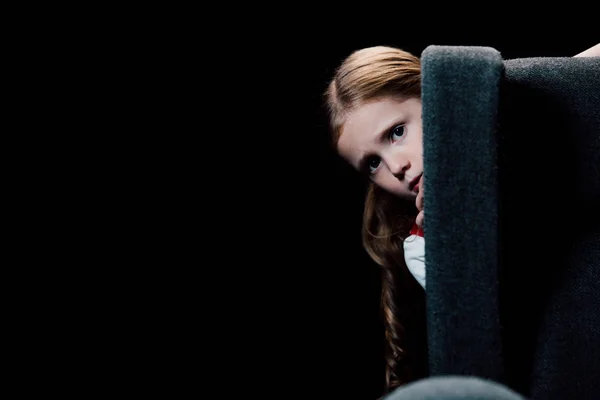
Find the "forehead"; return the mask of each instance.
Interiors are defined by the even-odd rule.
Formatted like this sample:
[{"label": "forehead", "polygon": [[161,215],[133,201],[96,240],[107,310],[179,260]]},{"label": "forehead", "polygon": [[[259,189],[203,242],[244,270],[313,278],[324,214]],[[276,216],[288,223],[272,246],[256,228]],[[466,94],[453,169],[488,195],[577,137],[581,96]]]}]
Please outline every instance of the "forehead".
[{"label": "forehead", "polygon": [[370,145],[372,145],[382,131],[390,127],[391,124],[395,123],[411,114],[415,106],[413,102],[419,100],[415,99],[405,99],[385,98],[362,104],[350,113],[343,126],[338,143],[338,151],[343,157],[352,163],[354,163],[359,155],[367,151]]}]

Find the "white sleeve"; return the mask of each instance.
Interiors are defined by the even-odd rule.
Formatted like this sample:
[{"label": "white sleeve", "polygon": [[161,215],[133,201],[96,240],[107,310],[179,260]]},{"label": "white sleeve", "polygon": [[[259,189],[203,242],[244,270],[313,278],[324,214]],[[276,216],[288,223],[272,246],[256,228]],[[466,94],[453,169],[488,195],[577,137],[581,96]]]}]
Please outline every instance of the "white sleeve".
[{"label": "white sleeve", "polygon": [[426,279],[425,278],[425,242],[424,237],[416,235],[410,235],[403,242],[405,262],[409,270],[421,286],[425,288]]}]

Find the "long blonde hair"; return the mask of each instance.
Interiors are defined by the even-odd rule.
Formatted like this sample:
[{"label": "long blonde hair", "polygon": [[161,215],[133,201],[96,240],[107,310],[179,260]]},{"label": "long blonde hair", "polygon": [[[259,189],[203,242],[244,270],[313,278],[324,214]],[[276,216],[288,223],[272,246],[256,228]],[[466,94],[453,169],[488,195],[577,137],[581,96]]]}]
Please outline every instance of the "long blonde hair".
[{"label": "long blonde hair", "polygon": [[[386,342],[386,392],[424,375],[423,371],[426,355],[418,354],[418,350],[408,347],[416,341],[409,338],[418,335],[425,336],[424,319],[418,313],[424,314],[424,294],[409,274],[404,259],[402,242],[408,235],[416,214],[415,204],[398,198],[369,182],[366,193],[363,215],[362,238],[363,245],[369,255],[382,269],[382,291],[381,296]],[[389,97],[396,98],[421,97],[421,71],[419,58],[405,51],[390,47],[378,46],[358,50],[349,55],[338,68],[325,93],[326,103],[333,142],[336,146],[347,118],[355,109],[369,101]]]}]

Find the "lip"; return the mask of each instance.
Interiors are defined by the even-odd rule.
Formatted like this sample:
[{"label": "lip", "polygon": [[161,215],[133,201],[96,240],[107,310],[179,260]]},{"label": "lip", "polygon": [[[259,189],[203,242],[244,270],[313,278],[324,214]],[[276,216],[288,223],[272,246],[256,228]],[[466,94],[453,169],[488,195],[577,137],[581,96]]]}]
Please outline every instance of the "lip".
[{"label": "lip", "polygon": [[409,186],[409,190],[412,191],[413,191],[414,187],[418,184],[421,178],[422,174],[422,173],[418,175],[410,182]]}]

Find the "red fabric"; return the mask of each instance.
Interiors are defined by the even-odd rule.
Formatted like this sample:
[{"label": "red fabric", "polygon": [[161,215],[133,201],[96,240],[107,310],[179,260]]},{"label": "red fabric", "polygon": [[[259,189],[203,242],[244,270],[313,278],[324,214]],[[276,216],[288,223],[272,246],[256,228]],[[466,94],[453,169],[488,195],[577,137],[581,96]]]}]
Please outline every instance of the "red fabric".
[{"label": "red fabric", "polygon": [[416,223],[414,223],[409,235],[415,235],[419,236],[424,237],[424,233],[423,229],[419,227]]}]

